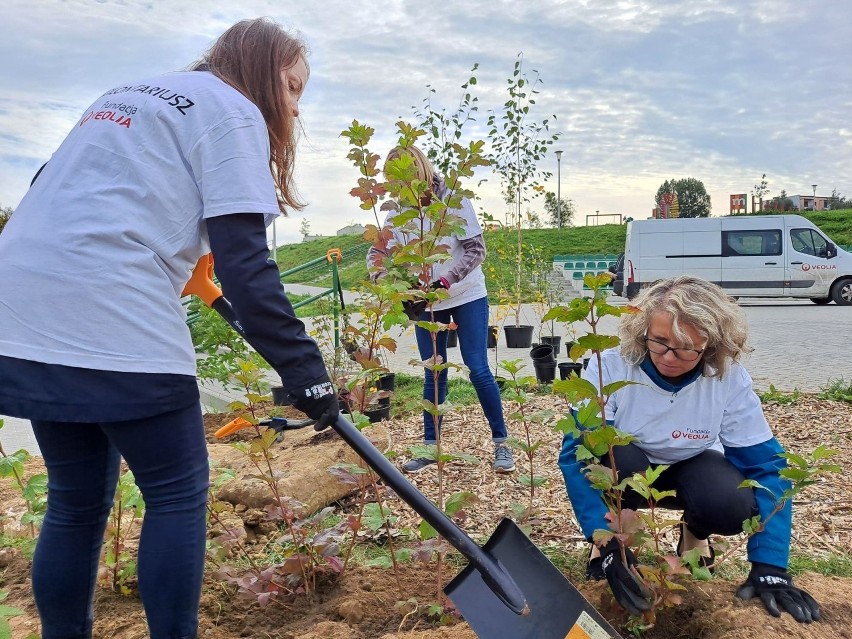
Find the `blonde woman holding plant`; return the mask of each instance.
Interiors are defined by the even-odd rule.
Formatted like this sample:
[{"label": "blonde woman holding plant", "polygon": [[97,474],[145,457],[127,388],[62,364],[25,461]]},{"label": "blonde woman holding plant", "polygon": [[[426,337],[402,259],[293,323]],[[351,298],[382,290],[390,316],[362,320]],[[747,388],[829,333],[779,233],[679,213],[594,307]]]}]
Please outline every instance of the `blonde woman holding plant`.
[{"label": "blonde woman holding plant", "polygon": [[[445,323],[455,322],[460,352],[490,427],[494,449],[493,470],[498,473],[511,473],[516,469],[511,451],[506,442],[508,436],[498,387],[487,361],[487,344],[489,317],[489,307],[482,266],[486,252],[482,231],[470,200],[462,197],[461,208],[449,211],[464,220],[464,231],[440,238],[450,256],[448,260],[433,264],[430,281],[422,283],[447,291],[447,297],[434,303],[430,311],[423,300],[406,304],[406,311],[412,319]],[[421,150],[413,147],[392,149],[385,163],[406,154],[412,158],[418,179],[431,186],[420,202],[425,207],[435,198],[446,201],[452,192]],[[372,246],[366,258],[374,282],[386,273],[381,261],[397,245],[404,246],[414,238],[403,229],[393,228],[392,218],[398,213],[390,212],[383,225],[392,232],[392,237],[386,247]],[[420,327],[415,327],[415,334],[421,359],[425,360],[433,357],[432,333]],[[434,445],[437,439],[435,420],[431,413],[424,411],[424,443]],[[404,472],[417,473],[434,464],[434,458],[413,458],[401,466]],[[425,370],[423,399],[435,401],[435,380],[432,370]],[[437,355],[447,361],[447,331],[440,331],[436,337]],[[438,405],[445,401],[447,390],[447,370],[441,370],[438,377]],[[424,214],[418,223],[431,230],[431,220]]]},{"label": "blonde woman holding plant", "polygon": [[[707,540],[711,534],[731,536],[742,532],[743,521],[759,514],[766,527],[747,541],[751,573],[737,594],[745,600],[759,595],[769,613],[778,617],[784,609],[802,623],[820,619],[819,606],[807,592],[796,587],[787,570],[791,539],[792,505],[790,500],[770,518],[777,505],[768,491],[739,487],[746,478],[758,482],[779,496],[789,484],[778,474],[785,466],[781,446],[771,433],[749,375],[739,361],[747,348],[747,323],[742,310],[718,286],[696,277],[684,276],[657,282],[633,301],[641,312],[623,316],[620,327],[621,347],[602,352],[600,366],[594,357],[582,377],[599,388],[620,380],[634,382],[612,393],[606,405],[606,421],[637,439],[633,443],[612,448],[619,481],[658,465],[668,465],[653,486],[660,491],[676,491],[676,496],[661,500],[660,506],[684,511],[677,554],[697,548],[705,566],[712,567],[715,553]],[[559,461],[574,512],[587,539],[591,540],[595,529],[608,529],[607,508],[600,494],[583,475],[584,463],[576,459],[580,439],[568,434],[564,439]],[[623,562],[616,538],[600,548],[592,546],[587,577],[608,580],[618,602],[634,615],[650,607],[641,588]],[[623,495],[622,507],[632,509],[648,506],[640,495],[629,489]],[[637,564],[631,551],[626,549],[628,564]]]}]

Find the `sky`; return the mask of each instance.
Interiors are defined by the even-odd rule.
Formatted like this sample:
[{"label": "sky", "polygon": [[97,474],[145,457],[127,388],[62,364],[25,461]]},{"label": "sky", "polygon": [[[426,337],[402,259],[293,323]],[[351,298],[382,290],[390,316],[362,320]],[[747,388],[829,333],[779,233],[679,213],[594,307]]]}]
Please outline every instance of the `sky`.
[{"label": "sky", "polygon": [[[303,132],[298,149],[296,181],[307,208],[275,223],[274,241],[279,244],[299,241],[305,218],[312,234],[330,235],[347,224],[376,221],[349,193],[359,175],[346,157],[349,146],[340,133],[356,120],[377,130],[369,148],[382,156],[395,144],[397,120],[416,122],[415,111],[430,97],[434,109],[454,113],[474,64],[479,111],[463,130],[463,142],[487,138],[487,115],[502,112],[510,76],[520,53],[527,77],[542,79],[528,121],[550,120],[550,132],[561,137],[550,149],[564,151],[560,162],[552,152],[541,160],[545,188],[575,203],[578,225],[595,213],[647,218],[663,180],[692,177],[702,181],[712,199],[713,215],[728,214],[730,194],[751,193],[765,173],[770,195],[814,194],[852,196],[852,4],[847,0],[418,0],[229,0],[0,0],[0,206],[17,207],[38,167],[47,160],[90,103],[113,86],[189,66],[228,26],[241,19],[267,16],[302,35],[310,49],[311,76],[300,104]],[[476,175],[477,208],[503,220],[508,208],[500,196],[500,177],[486,168]],[[598,217],[588,223],[614,221],[615,217]]]}]

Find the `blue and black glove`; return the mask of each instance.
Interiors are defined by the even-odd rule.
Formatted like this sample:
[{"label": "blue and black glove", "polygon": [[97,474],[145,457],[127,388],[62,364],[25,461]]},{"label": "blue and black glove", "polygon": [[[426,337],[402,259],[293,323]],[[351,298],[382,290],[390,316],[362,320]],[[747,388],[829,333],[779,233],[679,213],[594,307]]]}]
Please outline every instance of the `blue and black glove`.
[{"label": "blue and black glove", "polygon": [[807,623],[820,620],[821,614],[819,605],[808,592],[793,585],[793,580],[787,571],[779,567],[759,562],[752,562],[752,566],[749,576],[737,591],[736,596],[743,600],[749,600],[754,597],[759,596],[770,615],[774,617],[781,617],[781,607],[800,623]]},{"label": "blue and black glove", "polygon": [[617,539],[613,538],[605,546],[601,547],[601,567],[616,601],[632,615],[638,616],[651,608],[651,595],[647,589],[631,570],[632,567],[638,566],[638,562],[630,549],[625,547],[625,554],[627,561],[627,565],[622,561],[620,545]]},{"label": "blue and black glove", "polygon": [[317,431],[321,431],[336,421],[339,414],[339,403],[335,389],[327,374],[325,374],[303,388],[290,390],[289,397],[294,407],[307,415],[316,422],[313,428]]}]

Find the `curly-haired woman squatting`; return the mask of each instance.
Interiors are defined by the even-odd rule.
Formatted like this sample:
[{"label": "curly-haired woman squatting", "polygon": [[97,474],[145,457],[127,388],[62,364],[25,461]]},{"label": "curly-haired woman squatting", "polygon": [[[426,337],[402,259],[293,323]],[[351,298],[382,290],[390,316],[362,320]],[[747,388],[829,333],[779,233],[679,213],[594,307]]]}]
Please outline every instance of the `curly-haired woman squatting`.
[{"label": "curly-haired woman squatting", "polygon": [[89,639],[92,635],[92,604],[101,547],[123,456],[147,504],[138,551],[138,585],[152,639],[196,638],[206,539],[205,515],[209,469],[196,377],[196,360],[180,297],[198,259],[212,250],[218,279],[251,343],[261,345],[297,406],[322,426],[336,417],[339,406],[316,344],[306,333],[284,292],[275,263],[268,259],[265,228],[286,208],[301,208],[292,183],[299,101],[308,79],[305,44],[269,19],[242,21],[227,30],[193,69],[125,83],[108,90],[89,107],[32,184],[0,238],[0,413],[30,419],[48,474],[47,510],[33,560],[32,585],[45,639]]},{"label": "curly-haired woman squatting", "polygon": [[[431,312],[425,308],[425,302],[421,300],[408,304],[407,312],[411,318],[446,323],[453,321],[457,324],[458,343],[462,358],[469,371],[469,376],[490,427],[494,449],[493,470],[498,473],[511,473],[516,469],[511,451],[506,441],[508,437],[499,390],[487,360],[488,313],[489,309],[484,275],[481,266],[486,254],[482,231],[470,200],[462,197],[460,209],[451,211],[465,220],[465,233],[454,234],[441,240],[448,248],[450,259],[433,265],[431,287],[447,289],[448,297],[433,304]],[[388,154],[386,161],[399,158],[403,154],[411,155],[417,171],[417,178],[432,186],[429,197],[444,199],[450,195],[450,190],[422,151],[414,146],[403,149],[395,148]],[[425,360],[434,356],[431,332],[418,326],[414,329],[420,356]],[[373,246],[368,253],[367,263],[374,281],[385,274],[380,258],[383,250]],[[407,473],[418,473],[436,463],[433,458],[416,457],[403,464],[402,470]],[[435,445],[437,435],[434,416],[424,410],[424,443]],[[384,224],[394,232],[388,247],[405,244],[409,239],[405,231],[392,227],[391,219],[396,213],[390,212]],[[438,405],[445,402],[447,391],[448,370],[444,369],[438,375]],[[433,372],[426,369],[423,398],[434,401],[435,383]],[[436,336],[437,354],[447,362],[447,331],[441,331]],[[421,223],[430,224],[427,217]]]},{"label": "curly-haired woman squatting", "polygon": [[[707,538],[712,534],[731,536],[742,532],[743,521],[759,514],[767,526],[747,541],[751,572],[737,595],[745,599],[759,595],[771,615],[778,616],[784,609],[802,623],[820,619],[819,606],[808,593],[794,586],[787,570],[791,536],[792,509],[789,499],[782,510],[767,520],[777,504],[767,491],[739,487],[745,479],[755,480],[779,496],[788,484],[778,473],[786,464],[779,455],[783,451],[767,424],[749,375],[739,361],[747,349],[747,323],[741,309],[716,285],[695,277],[683,276],[654,284],[633,301],[641,312],[623,316],[620,327],[621,347],[601,353],[601,368],[593,357],[582,377],[598,387],[622,380],[634,382],[612,393],[606,406],[606,420],[616,428],[637,438],[635,442],[613,448],[619,480],[658,465],[668,465],[653,486],[660,491],[676,491],[676,497],[664,499],[659,505],[684,511],[678,554],[697,548],[705,566],[712,567],[713,553]],[[583,475],[584,464],[575,458],[580,439],[566,434],[559,460],[573,510],[588,541],[596,529],[608,529],[607,510],[601,495]],[[617,539],[600,548],[593,545],[588,569],[589,578],[607,579],[618,602],[634,615],[649,607],[647,601],[622,561]],[[639,494],[629,490],[624,493],[623,507],[637,510],[647,505]],[[627,549],[628,563],[635,564],[635,556]]]}]

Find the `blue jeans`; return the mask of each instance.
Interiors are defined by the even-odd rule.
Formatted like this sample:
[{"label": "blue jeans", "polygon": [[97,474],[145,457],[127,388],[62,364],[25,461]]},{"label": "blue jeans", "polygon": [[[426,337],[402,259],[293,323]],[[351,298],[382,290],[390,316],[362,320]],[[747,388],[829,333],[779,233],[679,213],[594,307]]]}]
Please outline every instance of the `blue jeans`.
[{"label": "blue jeans", "polygon": [[32,578],[34,596],[42,623],[42,639],[90,639],[93,620],[92,603],[105,528],[113,502],[122,456],[126,461],[144,498],[146,508],[138,550],[138,584],[152,639],[196,638],[199,604],[205,557],[207,492],[209,481],[209,464],[200,405],[196,402],[188,407],[152,417],[124,422],[76,423],[33,420],[33,427],[48,473],[48,507],[33,559]]},{"label": "blue jeans", "polygon": [[[489,308],[487,298],[483,297],[456,307],[434,311],[434,320],[443,323],[454,321],[457,325],[458,344],[464,364],[469,370],[469,376],[491,429],[493,442],[504,442],[508,435],[504,419],[499,390],[487,361],[487,341]],[[415,334],[421,359],[426,360],[433,356],[433,345],[430,332],[416,326]],[[424,411],[424,442],[433,445],[436,440],[435,422],[432,414]],[[433,372],[426,369],[423,398],[434,403],[435,399],[435,381]],[[447,369],[438,374],[438,404],[444,403],[447,391]],[[442,331],[437,334],[437,354],[447,361],[447,331]],[[420,319],[431,322],[433,316],[427,309]]]}]

